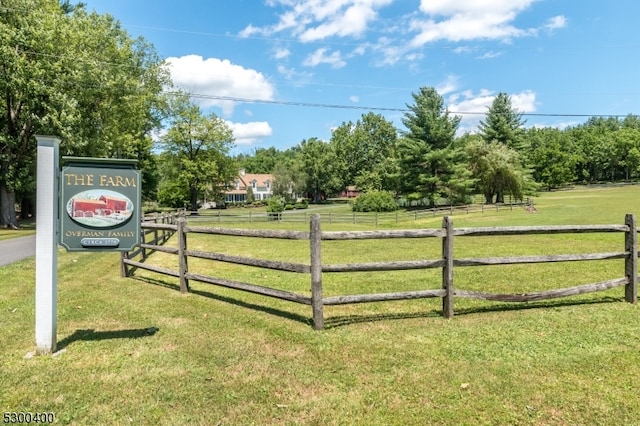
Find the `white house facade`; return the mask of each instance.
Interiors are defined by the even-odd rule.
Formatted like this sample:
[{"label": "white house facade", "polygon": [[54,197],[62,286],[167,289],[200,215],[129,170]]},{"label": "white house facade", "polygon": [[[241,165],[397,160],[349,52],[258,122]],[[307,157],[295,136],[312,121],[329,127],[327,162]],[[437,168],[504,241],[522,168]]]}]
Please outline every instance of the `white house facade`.
[{"label": "white house facade", "polygon": [[236,202],[246,202],[249,189],[250,188],[254,200],[265,200],[271,197],[273,193],[274,178],[272,174],[246,174],[244,169],[240,169],[239,173],[232,183],[229,184],[227,189],[225,192],[225,202],[229,203]]}]

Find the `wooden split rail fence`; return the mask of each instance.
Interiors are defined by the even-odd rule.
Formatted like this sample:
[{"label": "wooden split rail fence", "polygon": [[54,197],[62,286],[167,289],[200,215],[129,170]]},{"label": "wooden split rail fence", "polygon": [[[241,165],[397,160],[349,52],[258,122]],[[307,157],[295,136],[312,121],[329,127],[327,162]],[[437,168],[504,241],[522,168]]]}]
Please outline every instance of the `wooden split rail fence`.
[{"label": "wooden split rail fence", "polygon": [[241,223],[264,222],[276,221],[289,223],[298,222],[308,223],[314,214],[319,214],[323,223],[342,223],[379,225],[415,221],[427,218],[458,215],[476,212],[511,210],[524,208],[530,211],[535,209],[530,199],[522,201],[510,201],[509,203],[453,205],[422,209],[381,213],[375,212],[366,213],[362,212],[343,213],[329,212],[309,213],[303,210],[290,210],[278,213],[254,212],[250,209],[238,209],[228,210],[224,212],[220,210],[200,210],[190,217],[189,221],[202,221],[222,223],[227,222]]},{"label": "wooden split rail fence", "polygon": [[[253,293],[311,306],[314,330],[324,329],[324,306],[424,298],[442,298],[442,316],[449,318],[454,315],[454,297],[507,302],[525,302],[545,300],[607,290],[621,286],[625,286],[625,300],[630,303],[637,303],[638,271],[638,249],[636,219],[634,215],[626,215],[624,225],[573,225],[455,228],[450,217],[443,217],[442,229],[392,230],[329,232],[321,231],[320,215],[312,215],[309,232],[302,231],[219,228],[188,226],[184,217],[180,217],[176,223],[159,223],[155,221],[146,221],[142,224],[145,234],[163,232],[163,236],[177,232],[178,248],[165,247],[158,243],[164,239],[154,235],[155,244],[145,243],[134,253],[122,255],[122,276],[130,276],[132,268],[140,268],[179,278],[181,292],[189,292],[189,281],[195,281]],[[465,290],[454,287],[453,274],[454,267],[475,267],[479,266],[605,260],[608,259],[625,259],[624,276],[616,279],[565,288],[521,294],[498,294]],[[625,233],[625,250],[620,252],[518,256],[514,257],[466,258],[456,259],[453,254],[454,238],[459,237],[579,233],[613,233]],[[322,241],[332,240],[393,239],[396,238],[441,238],[442,255],[439,259],[337,264],[321,264]],[[437,268],[442,270],[441,288],[387,293],[343,295],[323,297],[323,274],[368,271],[386,271],[428,269]],[[219,253],[188,250],[187,236],[191,233],[246,237],[310,240],[310,263],[296,263],[250,258]],[[188,258],[197,258],[310,275],[311,296],[248,283],[190,273],[188,269]],[[153,250],[179,255],[178,271],[146,264],[143,260],[135,262],[133,255],[144,254],[139,250]]]}]

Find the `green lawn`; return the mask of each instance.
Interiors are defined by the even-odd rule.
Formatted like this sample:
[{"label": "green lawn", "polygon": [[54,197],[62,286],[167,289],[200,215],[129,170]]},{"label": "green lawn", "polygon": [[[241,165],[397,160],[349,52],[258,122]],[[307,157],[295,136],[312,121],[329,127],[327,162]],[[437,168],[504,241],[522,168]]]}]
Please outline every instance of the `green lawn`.
[{"label": "green lawn", "polygon": [[7,239],[20,237],[35,234],[35,222],[30,219],[28,220],[23,220],[19,221],[20,229],[0,228],[0,241]]},{"label": "green lawn", "polygon": [[[310,307],[195,283],[189,295],[180,295],[175,279],[140,270],[130,279],[119,278],[119,254],[69,253],[60,250],[58,316],[59,355],[24,358],[34,347],[34,259],[0,268],[0,405],[4,411],[54,412],[59,424],[159,424],[244,425],[248,424],[375,425],[509,425],[640,424],[640,307],[623,302],[623,288],[555,301],[519,305],[455,299],[456,317],[443,320],[438,299],[325,307],[327,330],[315,333],[310,326]],[[536,199],[536,215],[519,210],[454,215],[454,226],[477,226],[559,224],[623,224],[625,213],[640,214],[640,186],[548,192]],[[523,292],[571,286],[623,276],[623,261],[609,261],[455,269],[454,280],[457,288],[496,292]],[[623,234],[455,238],[456,257],[623,251]],[[439,239],[338,242],[323,242],[323,263],[432,258],[440,256]],[[325,295],[438,288],[440,270],[324,275]],[[308,242],[189,235],[189,247],[271,259],[307,262]],[[309,294],[309,276],[193,260],[189,270]],[[441,217],[380,227],[388,228],[440,227]],[[308,225],[281,223],[243,223],[236,226],[306,229]],[[174,268],[176,257],[156,252],[148,262]],[[375,229],[366,225],[323,224],[323,230]]]}]

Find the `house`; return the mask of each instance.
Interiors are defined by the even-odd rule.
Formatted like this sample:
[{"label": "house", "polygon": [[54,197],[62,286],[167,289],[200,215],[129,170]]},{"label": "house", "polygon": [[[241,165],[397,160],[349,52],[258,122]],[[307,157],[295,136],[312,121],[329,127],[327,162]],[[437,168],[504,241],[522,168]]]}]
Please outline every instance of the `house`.
[{"label": "house", "polygon": [[351,185],[345,187],[345,189],[340,192],[339,197],[342,198],[354,198],[358,196],[359,192],[356,187],[357,186]]},{"label": "house", "polygon": [[244,169],[240,169],[239,173],[232,183],[228,184],[228,188],[225,192],[225,202],[228,203],[238,202],[242,203],[247,201],[247,194],[250,187],[254,200],[265,200],[271,197],[273,193],[274,176],[271,174],[252,174],[246,173]]}]

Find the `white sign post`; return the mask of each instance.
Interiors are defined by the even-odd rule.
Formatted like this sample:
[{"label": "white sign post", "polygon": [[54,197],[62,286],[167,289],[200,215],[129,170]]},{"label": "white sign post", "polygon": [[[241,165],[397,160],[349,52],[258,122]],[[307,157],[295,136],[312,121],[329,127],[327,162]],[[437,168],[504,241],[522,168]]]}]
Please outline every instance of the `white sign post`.
[{"label": "white sign post", "polygon": [[56,351],[57,317],[57,287],[58,203],[59,185],[58,181],[59,171],[59,141],[56,137],[44,136],[36,136],[37,142],[37,167],[36,194],[37,198],[36,215],[36,274],[35,303],[35,332],[36,354],[49,354]]}]

